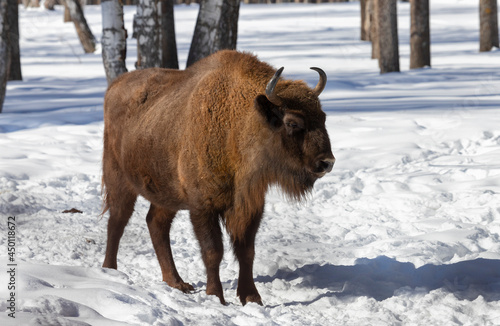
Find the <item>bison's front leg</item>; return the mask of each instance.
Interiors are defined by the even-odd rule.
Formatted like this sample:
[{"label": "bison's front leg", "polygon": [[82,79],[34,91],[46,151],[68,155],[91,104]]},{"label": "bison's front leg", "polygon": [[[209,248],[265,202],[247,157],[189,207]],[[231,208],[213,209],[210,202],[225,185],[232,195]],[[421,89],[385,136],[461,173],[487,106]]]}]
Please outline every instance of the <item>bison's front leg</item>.
[{"label": "bison's front leg", "polygon": [[163,281],[167,283],[170,286],[178,289],[185,293],[187,293],[194,290],[193,286],[183,281],[179,275],[176,268],[171,251],[169,234],[172,221],[175,216],[176,212],[168,212],[151,204],[150,209],[147,215],[146,220],[156,254],[162,271]]},{"label": "bison's front leg", "polygon": [[219,298],[221,303],[225,305],[222,286],[219,274],[219,267],[223,257],[224,248],[223,250],[222,234],[219,222],[219,214],[210,212],[197,212],[191,211],[190,215],[193,228],[200,245],[202,256],[202,258],[206,268],[207,280],[207,286],[206,293],[209,295],[215,295]]},{"label": "bison's front leg", "polygon": [[239,297],[242,304],[244,305],[249,302],[254,302],[263,305],[261,298],[256,288],[253,278],[253,264],[255,253],[254,247],[256,234],[262,217],[262,211],[261,211],[252,215],[250,223],[243,234],[238,235],[233,233],[231,236],[234,252],[239,262],[240,268],[238,281],[237,294]]}]

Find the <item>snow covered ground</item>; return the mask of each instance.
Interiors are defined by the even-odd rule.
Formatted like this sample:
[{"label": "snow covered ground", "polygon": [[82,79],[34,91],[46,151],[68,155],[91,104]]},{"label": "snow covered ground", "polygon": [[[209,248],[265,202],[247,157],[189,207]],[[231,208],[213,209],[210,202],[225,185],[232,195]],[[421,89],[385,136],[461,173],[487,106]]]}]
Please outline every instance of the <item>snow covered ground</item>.
[{"label": "snow covered ground", "polygon": [[[226,253],[220,271],[228,306],[221,306],[215,297],[206,297],[204,268],[186,211],[179,214],[172,229],[173,252],[181,276],[196,287],[196,292],[188,296],[161,283],[161,275],[144,220],[149,203],[140,200],[120,245],[118,271],[101,269],[105,249],[107,216],[99,218],[102,139],[102,105],[106,82],[99,53],[84,55],[72,24],[62,24],[62,7],[54,11],[20,9],[21,41],[24,82],[10,82],[0,124],[0,325],[434,325],[500,325],[500,52],[479,53],[477,1],[439,0],[431,2],[432,68],[409,71],[409,4],[398,3],[402,73],[379,75],[376,61],[370,59],[370,43],[359,41],[359,3],[312,5],[241,5],[238,49],[254,52],[277,67],[285,66],[284,77],[304,79],[314,86],[318,75],[307,67],[320,66],[327,72],[330,80],[321,98],[328,115],[327,125],[337,163],[333,171],[317,183],[306,204],[288,203],[276,189],[268,194],[264,221],[258,235],[254,276],[265,305],[240,305],[236,297],[237,267],[226,240]],[[8,304],[7,216],[16,216],[16,320],[8,317]],[[197,5],[175,7],[178,51],[184,67],[197,13]],[[88,6],[85,14],[96,37],[100,39],[100,7]],[[132,71],[136,53],[135,40],[129,40],[127,65]],[[131,35],[133,6],[126,8],[126,25]],[[62,214],[62,210],[78,208],[83,214]]]}]

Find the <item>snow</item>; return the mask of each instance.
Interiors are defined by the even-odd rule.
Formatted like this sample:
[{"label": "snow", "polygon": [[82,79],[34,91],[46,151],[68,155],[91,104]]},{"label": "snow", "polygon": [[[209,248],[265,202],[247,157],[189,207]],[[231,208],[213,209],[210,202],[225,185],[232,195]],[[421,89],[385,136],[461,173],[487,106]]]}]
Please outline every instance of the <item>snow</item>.
[{"label": "snow", "polygon": [[[63,24],[61,6],[54,13],[40,9],[20,10],[21,44],[24,82],[10,82],[0,122],[0,212],[5,218],[0,227],[0,325],[333,325],[498,325],[500,315],[500,52],[479,53],[477,2],[456,0],[431,1],[432,67],[409,71],[409,4],[398,3],[400,48],[402,73],[379,75],[377,62],[370,59],[370,43],[359,41],[359,3],[308,5],[241,5],[238,49],[253,52],[276,67],[285,66],[284,77],[304,79],[313,86],[319,77],[308,67],[317,65],[326,71],[330,80],[320,99],[328,116],[327,125],[337,162],[333,171],[318,181],[305,204],[289,203],[276,188],[268,194],[265,215],[257,238],[254,277],[265,306],[250,304],[242,307],[236,296],[238,266],[225,237],[226,254],[220,268],[227,306],[222,306],[215,297],[205,295],[205,272],[186,211],[178,213],[171,235],[174,256],[180,275],[197,289],[187,296],[161,282],[161,275],[144,219],[149,205],[141,199],[122,239],[118,259],[118,271],[101,268],[105,250],[107,217],[99,217],[101,206],[100,187],[103,121],[102,106],[106,83],[100,50],[93,54],[84,54],[72,24]],[[7,216],[16,216],[16,319],[8,318]],[[177,41],[181,66],[185,66],[198,6],[175,6]],[[100,6],[87,6],[84,11],[94,34],[101,39]],[[132,71],[136,56],[136,40],[129,39],[127,66]],[[135,7],[125,7],[126,26],[130,34]],[[83,214],[62,214],[63,209],[79,208]]]}]

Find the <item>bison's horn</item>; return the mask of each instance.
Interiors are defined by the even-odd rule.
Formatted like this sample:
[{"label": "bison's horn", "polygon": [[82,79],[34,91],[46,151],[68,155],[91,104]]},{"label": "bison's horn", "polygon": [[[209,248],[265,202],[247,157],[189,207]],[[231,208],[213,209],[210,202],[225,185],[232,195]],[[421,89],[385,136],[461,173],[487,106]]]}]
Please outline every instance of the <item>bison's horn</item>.
[{"label": "bison's horn", "polygon": [[326,73],[321,69],[316,67],[309,68],[318,72],[320,76],[320,79],[313,91],[318,97],[324,89],[326,85],[327,79]]},{"label": "bison's horn", "polygon": [[278,69],[272,78],[269,82],[266,87],[266,95],[269,101],[275,105],[280,106],[282,105],[282,100],[275,92],[275,87],[277,83],[284,68],[285,67],[280,67],[282,68]]}]

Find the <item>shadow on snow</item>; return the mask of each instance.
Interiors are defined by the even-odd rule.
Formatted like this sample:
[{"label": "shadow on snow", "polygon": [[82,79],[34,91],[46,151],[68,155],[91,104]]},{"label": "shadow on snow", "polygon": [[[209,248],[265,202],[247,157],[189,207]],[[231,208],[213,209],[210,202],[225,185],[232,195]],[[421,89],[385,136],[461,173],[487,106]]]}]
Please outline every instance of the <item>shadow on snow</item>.
[{"label": "shadow on snow", "polygon": [[478,296],[482,295],[486,301],[500,301],[500,260],[479,259],[446,265],[434,265],[430,264],[417,268],[411,263],[403,263],[385,256],[381,256],[374,259],[357,259],[355,266],[336,266],[329,264],[321,266],[317,264],[306,265],[293,271],[287,270],[280,270],[273,276],[265,276],[257,277],[256,282],[271,282],[277,279],[295,283],[298,287],[320,288],[329,290],[314,299],[302,302],[294,301],[286,303],[284,305],[309,304],[326,297],[343,298],[366,296],[381,301],[402,293],[412,292],[417,293],[428,292],[441,288],[452,293],[460,300],[475,300]]}]

